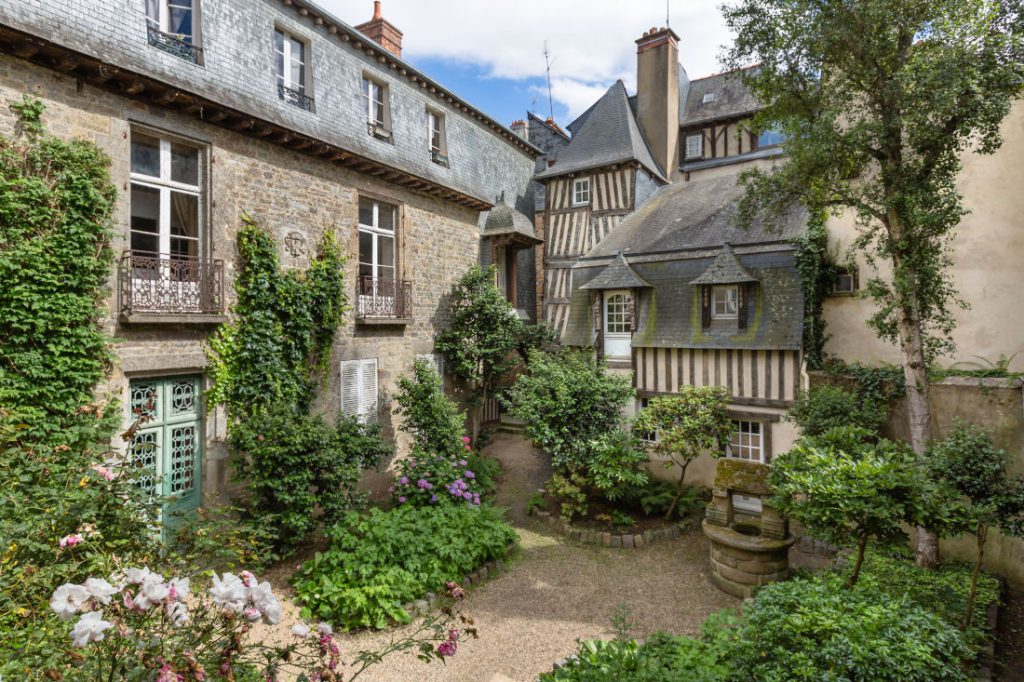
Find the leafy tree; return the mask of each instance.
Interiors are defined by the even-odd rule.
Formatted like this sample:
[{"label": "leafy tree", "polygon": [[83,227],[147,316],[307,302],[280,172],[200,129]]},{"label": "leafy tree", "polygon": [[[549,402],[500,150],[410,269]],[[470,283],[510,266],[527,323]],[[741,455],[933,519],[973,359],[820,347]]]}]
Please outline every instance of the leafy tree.
[{"label": "leafy tree", "polygon": [[786,416],[799,427],[801,435],[810,436],[818,436],[836,427],[855,426],[869,430],[877,436],[885,424],[887,417],[886,405],[864,399],[859,395],[837,386],[823,385],[807,391],[802,391]]},{"label": "leafy tree", "polygon": [[678,466],[680,470],[674,497],[666,513],[665,519],[671,519],[680,498],[685,490],[684,481],[687,468],[692,461],[705,452],[717,458],[732,438],[735,427],[727,412],[730,394],[722,387],[705,387],[681,386],[678,395],[653,398],[634,423],[634,431],[653,432],[658,434],[653,449],[667,458],[666,467]]},{"label": "leafy tree", "polygon": [[516,348],[522,337],[522,324],[511,305],[494,284],[495,272],[494,266],[485,269],[474,264],[452,288],[450,305],[451,321],[449,327],[437,335],[436,348],[447,356],[451,372],[469,388],[472,410],[473,441],[477,439],[482,418],[482,409],[488,398],[494,397],[501,379],[512,366],[513,359],[509,356]]},{"label": "leafy tree", "polygon": [[977,555],[971,579],[971,588],[962,627],[966,629],[971,623],[979,576],[984,558],[984,550],[989,528],[997,528],[1005,534],[1016,537],[1024,537],[1024,478],[1007,476],[1007,452],[995,448],[990,437],[984,430],[960,423],[949,436],[931,447],[927,460],[930,474],[952,497],[959,498],[964,504],[962,518],[964,529],[974,531],[977,543]]},{"label": "leafy tree", "polygon": [[414,363],[413,376],[402,376],[398,382],[399,389],[394,398],[399,406],[394,412],[404,417],[401,429],[413,436],[417,448],[424,452],[440,455],[453,456],[464,454],[465,448],[462,440],[465,422],[465,414],[459,410],[457,405],[444,394],[437,371],[428,363],[418,358]]},{"label": "leafy tree", "polygon": [[[863,440],[859,444],[847,434],[834,440],[802,439],[788,452],[775,459],[769,477],[773,504],[782,514],[799,522],[813,535],[842,546],[855,545],[855,562],[847,583],[851,587],[856,584],[869,539],[894,540],[903,536],[901,523],[918,521],[923,515],[923,504],[920,492],[922,481],[912,455],[901,445],[886,440],[873,444]],[[837,441],[846,441],[847,447],[840,449],[833,444]]]},{"label": "leafy tree", "polygon": [[[1020,91],[1024,73],[1024,21],[1019,3],[1000,0],[739,0],[723,8],[726,21],[737,37],[724,59],[731,69],[758,62],[759,68],[742,71],[742,77],[766,108],[754,119],[755,130],[775,127],[786,134],[786,159],[772,168],[749,169],[741,175],[747,191],[740,205],[740,220],[748,225],[758,216],[775,223],[796,200],[812,211],[853,212],[861,232],[853,245],[872,263],[885,262],[892,276],[877,276],[867,283],[867,293],[878,305],[870,323],[881,338],[899,344],[906,383],[911,444],[915,454],[923,454],[931,437],[927,369],[930,358],[951,350],[952,306],[960,304],[949,272],[951,239],[966,212],[956,186],[964,152],[993,153],[1001,146],[1000,125]],[[935,534],[918,532],[918,563],[934,565],[938,559]]]}]

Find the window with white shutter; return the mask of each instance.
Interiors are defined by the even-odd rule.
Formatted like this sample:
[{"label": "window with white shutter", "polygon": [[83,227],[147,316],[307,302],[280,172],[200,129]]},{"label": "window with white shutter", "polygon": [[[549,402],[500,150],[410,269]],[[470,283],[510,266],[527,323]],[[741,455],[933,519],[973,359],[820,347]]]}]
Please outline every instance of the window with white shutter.
[{"label": "window with white shutter", "polygon": [[357,417],[360,422],[365,423],[376,422],[378,415],[378,386],[377,382],[378,364],[376,357],[362,360],[342,361],[340,365],[341,400],[341,410],[344,414]]}]

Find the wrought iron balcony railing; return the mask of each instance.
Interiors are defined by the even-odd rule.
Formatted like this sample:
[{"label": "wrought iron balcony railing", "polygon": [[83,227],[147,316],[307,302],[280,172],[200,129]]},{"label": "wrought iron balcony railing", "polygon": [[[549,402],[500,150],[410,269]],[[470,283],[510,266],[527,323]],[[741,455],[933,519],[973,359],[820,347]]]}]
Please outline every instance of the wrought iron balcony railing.
[{"label": "wrought iron balcony railing", "polygon": [[219,316],[224,314],[224,264],[222,260],[181,257],[135,251],[125,251],[119,263],[119,309],[122,316],[142,318],[153,315],[212,315]]},{"label": "wrought iron balcony railing", "polygon": [[148,43],[184,60],[197,64],[202,64],[202,49],[178,35],[162,32],[152,25],[148,23],[147,30]]},{"label": "wrought iron balcony railing", "polygon": [[432,162],[447,168],[449,165],[449,161],[448,156],[436,150],[431,150],[431,158]]},{"label": "wrought iron balcony railing", "polygon": [[412,281],[380,279],[365,276],[359,278],[357,286],[357,319],[364,321],[405,321],[413,318]]},{"label": "wrought iron balcony railing", "polygon": [[303,93],[288,87],[279,82],[278,85],[279,96],[283,101],[315,114],[315,103],[313,98],[308,96]]}]

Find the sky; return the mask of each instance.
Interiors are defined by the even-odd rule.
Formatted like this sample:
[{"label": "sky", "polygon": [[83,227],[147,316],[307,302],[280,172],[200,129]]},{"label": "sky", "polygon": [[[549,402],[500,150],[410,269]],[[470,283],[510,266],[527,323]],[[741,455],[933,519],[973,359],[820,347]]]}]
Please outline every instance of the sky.
[{"label": "sky", "polygon": [[[532,111],[544,119],[549,115],[544,52],[546,40],[551,60],[551,87],[555,121],[564,126],[584,111],[618,79],[623,80],[631,94],[635,91],[636,41],[648,28],[665,26],[667,0],[383,0],[383,16],[403,32],[403,58],[505,126]],[[670,0],[671,27],[680,35],[680,61],[692,80],[719,71],[718,56],[731,37],[718,10],[719,0]],[[371,19],[373,0],[316,0],[322,7],[352,26]]]}]

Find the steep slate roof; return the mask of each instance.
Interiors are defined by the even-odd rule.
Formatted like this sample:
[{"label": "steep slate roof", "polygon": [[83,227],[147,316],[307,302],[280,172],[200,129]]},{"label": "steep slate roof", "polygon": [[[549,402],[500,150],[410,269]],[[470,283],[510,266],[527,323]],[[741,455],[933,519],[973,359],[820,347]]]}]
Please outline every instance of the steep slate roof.
[{"label": "steep slate roof", "polygon": [[615,260],[601,271],[599,275],[581,287],[581,289],[596,290],[650,288],[650,284],[636,273],[630,266],[622,253],[619,253]]},{"label": "steep slate roof", "polygon": [[[633,347],[780,350],[801,349],[804,311],[803,289],[792,248],[776,248],[746,247],[752,252],[738,254],[743,266],[758,282],[750,299],[752,308],[746,330],[740,330],[733,324],[713,324],[708,328],[702,328],[700,287],[689,284],[710,267],[715,259],[711,256],[633,263],[632,267],[639,277],[650,283],[651,288],[641,290],[637,308],[637,330],[633,336]],[[573,290],[571,296],[568,324],[562,338],[564,344],[577,346],[592,346],[595,342],[589,284],[601,275],[602,267],[575,267],[572,274]]]},{"label": "steep slate roof", "polygon": [[[685,107],[685,111],[681,116],[681,125],[686,127],[712,120],[750,114],[762,108],[758,101],[740,79],[738,71],[732,71],[691,81]],[[714,93],[714,102],[704,103],[704,95]]]},{"label": "steep slate roof", "polygon": [[[801,209],[794,209],[778,231],[770,230],[758,220],[748,229],[739,228],[734,221],[738,201],[744,191],[737,183],[737,175],[731,174],[703,180],[681,181],[660,188],[647,202],[627,217],[584,257],[583,261],[598,258],[611,258],[621,251],[631,257],[639,254],[662,253],[700,249],[721,248],[726,242],[736,247],[744,245],[786,241],[803,233],[807,214]],[[694,274],[688,282],[700,275],[702,271]]]},{"label": "steep slate roof", "polygon": [[695,286],[721,284],[736,284],[758,281],[743,266],[732,249],[730,244],[726,243],[723,247],[721,252],[714,261],[702,275],[689,283]]},{"label": "steep slate roof", "polygon": [[561,151],[555,164],[538,174],[536,178],[541,179],[632,161],[637,161],[664,182],[664,174],[652,155],[629,104],[625,86],[621,80],[614,83],[596,104],[581,117],[583,121],[578,127],[570,128],[574,133],[569,145]]},{"label": "steep slate roof", "polygon": [[521,236],[534,243],[540,243],[543,241],[537,237],[533,222],[525,215],[508,204],[505,199],[505,195],[504,193],[488,215],[481,236],[486,238],[509,235]]}]

